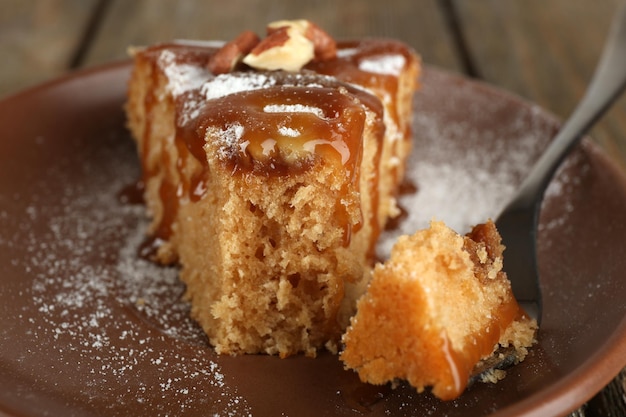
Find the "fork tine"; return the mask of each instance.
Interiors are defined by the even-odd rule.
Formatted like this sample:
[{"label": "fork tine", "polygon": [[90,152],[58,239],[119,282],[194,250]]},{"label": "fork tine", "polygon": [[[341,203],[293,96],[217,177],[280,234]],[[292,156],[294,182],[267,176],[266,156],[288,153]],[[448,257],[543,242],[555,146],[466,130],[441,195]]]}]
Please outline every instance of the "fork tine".
[{"label": "fork tine", "polygon": [[542,316],[542,300],[536,256],[536,239],[538,208],[532,206],[539,203],[518,198],[512,201],[496,221],[496,226],[502,237],[503,244],[507,247],[504,253],[504,269],[511,284],[513,293],[518,302],[530,317],[540,323]]}]

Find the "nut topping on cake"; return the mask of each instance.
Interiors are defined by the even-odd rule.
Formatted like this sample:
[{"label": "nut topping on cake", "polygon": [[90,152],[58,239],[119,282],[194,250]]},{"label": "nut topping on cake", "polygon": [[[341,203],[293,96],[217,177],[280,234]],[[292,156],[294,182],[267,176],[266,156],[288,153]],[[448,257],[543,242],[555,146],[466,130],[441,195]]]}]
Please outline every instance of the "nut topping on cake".
[{"label": "nut topping on cake", "polygon": [[244,63],[254,68],[264,70],[283,70],[293,72],[299,71],[304,66],[314,60],[324,60],[334,58],[336,54],[336,45],[334,40],[319,27],[306,20],[282,20],[268,24],[267,32],[268,36],[264,39],[243,59]]},{"label": "nut topping on cake", "polygon": [[337,52],[337,46],[335,40],[330,35],[315,24],[307,21],[308,25],[305,34],[305,36],[313,42],[314,48],[314,57],[313,61],[324,61],[336,58]]},{"label": "nut topping on cake", "polygon": [[216,75],[223,74],[231,72],[240,61],[245,56],[259,44],[260,40],[257,34],[251,31],[244,31],[233,40],[225,44],[216,54],[212,56],[207,65],[207,69]]}]

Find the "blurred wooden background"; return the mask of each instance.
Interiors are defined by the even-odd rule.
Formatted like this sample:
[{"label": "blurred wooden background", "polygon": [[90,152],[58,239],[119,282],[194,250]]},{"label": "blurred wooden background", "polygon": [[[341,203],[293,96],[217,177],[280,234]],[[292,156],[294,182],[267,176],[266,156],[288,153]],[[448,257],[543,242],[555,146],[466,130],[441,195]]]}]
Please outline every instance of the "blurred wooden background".
[{"label": "blurred wooden background", "polygon": [[[286,18],[309,18],[338,38],[381,36],[398,38],[412,45],[422,56],[425,63],[488,82],[534,102],[563,119],[569,114],[583,93],[595,67],[612,18],[622,1],[614,0],[333,0],[99,0],[0,0],[0,98],[73,70],[126,59],[126,48],[131,45],[142,45],[179,38],[230,39],[244,29],[251,29],[263,34],[266,22]],[[592,130],[592,136],[626,165],[626,99],[622,98],[597,127]],[[626,374],[623,370],[621,375],[574,416],[626,416]]]}]

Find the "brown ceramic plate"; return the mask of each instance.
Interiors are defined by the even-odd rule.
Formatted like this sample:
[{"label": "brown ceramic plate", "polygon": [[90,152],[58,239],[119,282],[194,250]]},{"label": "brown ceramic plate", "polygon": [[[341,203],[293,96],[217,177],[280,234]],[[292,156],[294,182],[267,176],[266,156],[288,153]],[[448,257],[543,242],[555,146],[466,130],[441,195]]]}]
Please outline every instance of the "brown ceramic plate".
[{"label": "brown ceramic plate", "polygon": [[[563,414],[586,401],[626,365],[626,238],[626,181],[597,148],[587,142],[570,157],[548,191],[539,234],[541,277],[545,298],[545,317],[538,344],[524,363],[510,370],[506,379],[495,385],[475,384],[455,402],[442,402],[403,385],[395,389],[362,385],[353,373],[344,371],[336,357],[325,353],[314,359],[295,357],[283,360],[264,356],[216,357],[196,325],[187,317],[188,307],[180,298],[184,288],[176,281],[176,270],[155,267],[135,256],[145,225],[142,206],[119,202],[122,190],[140,175],[134,147],[124,126],[123,106],[129,65],[120,64],[75,74],[4,100],[0,105],[0,413],[19,416],[210,415],[273,415],[314,416],[326,415],[433,416],[542,416]],[[410,176],[419,190],[401,201],[409,214],[401,226],[409,231],[435,216],[460,229],[496,214],[520,178],[553,133],[558,123],[539,109],[489,87],[428,68],[416,102],[415,145]]]}]

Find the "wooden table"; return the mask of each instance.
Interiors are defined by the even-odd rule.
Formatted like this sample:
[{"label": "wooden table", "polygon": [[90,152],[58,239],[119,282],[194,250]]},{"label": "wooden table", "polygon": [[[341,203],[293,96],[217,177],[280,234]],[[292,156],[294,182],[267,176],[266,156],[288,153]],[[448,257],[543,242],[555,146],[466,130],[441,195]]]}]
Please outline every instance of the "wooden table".
[{"label": "wooden table", "polygon": [[[0,97],[76,69],[126,58],[126,48],[130,45],[143,45],[175,38],[231,39],[245,27],[263,34],[266,22],[284,18],[307,17],[337,37],[386,36],[404,40],[420,52],[425,63],[477,78],[515,93],[564,118],[569,114],[585,89],[597,61],[612,18],[621,2],[617,0],[438,0],[302,0],[230,0],[220,1],[184,0],[180,1],[150,0],[0,0],[0,50],[3,62],[0,68]],[[612,382],[572,416],[626,416],[626,368]],[[626,162],[626,98],[621,100],[592,132],[592,136],[616,155],[623,155]]]}]

